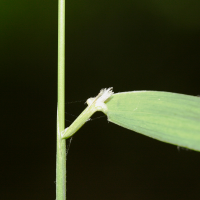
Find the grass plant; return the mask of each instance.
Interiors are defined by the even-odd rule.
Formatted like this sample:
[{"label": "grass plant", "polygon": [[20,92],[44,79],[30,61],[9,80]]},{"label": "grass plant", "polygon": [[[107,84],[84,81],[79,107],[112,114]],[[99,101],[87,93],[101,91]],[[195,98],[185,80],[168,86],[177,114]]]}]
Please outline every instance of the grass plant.
[{"label": "grass plant", "polygon": [[59,0],[58,9],[58,96],[57,119],[57,153],[56,176],[56,200],[66,200],[66,139],[72,136],[91,116],[91,115],[97,111],[103,111],[107,116],[109,121],[123,127],[137,132],[161,141],[195,150],[200,151],[200,98],[193,96],[168,92],[148,91],[125,92],[113,94],[112,88],[104,89],[94,98],[87,99],[88,106],[71,125],[71,126],[65,129],[65,0]]}]

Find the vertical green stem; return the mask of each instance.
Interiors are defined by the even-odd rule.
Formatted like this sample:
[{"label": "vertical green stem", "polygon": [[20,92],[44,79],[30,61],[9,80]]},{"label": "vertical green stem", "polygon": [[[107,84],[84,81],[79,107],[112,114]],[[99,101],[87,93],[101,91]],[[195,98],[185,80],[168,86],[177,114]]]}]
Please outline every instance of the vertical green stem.
[{"label": "vertical green stem", "polygon": [[65,126],[65,0],[58,0],[58,98],[57,119],[57,151],[56,172],[56,200],[66,200],[66,140],[61,138],[61,132],[64,130]]}]

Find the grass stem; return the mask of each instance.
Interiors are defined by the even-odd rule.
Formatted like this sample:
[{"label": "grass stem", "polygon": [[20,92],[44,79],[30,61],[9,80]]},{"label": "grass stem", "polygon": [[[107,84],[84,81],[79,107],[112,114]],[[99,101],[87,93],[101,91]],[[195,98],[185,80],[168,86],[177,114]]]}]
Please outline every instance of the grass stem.
[{"label": "grass stem", "polygon": [[61,138],[61,133],[65,128],[65,0],[58,0],[58,97],[57,118],[57,147],[56,168],[56,200],[66,200],[66,140]]}]

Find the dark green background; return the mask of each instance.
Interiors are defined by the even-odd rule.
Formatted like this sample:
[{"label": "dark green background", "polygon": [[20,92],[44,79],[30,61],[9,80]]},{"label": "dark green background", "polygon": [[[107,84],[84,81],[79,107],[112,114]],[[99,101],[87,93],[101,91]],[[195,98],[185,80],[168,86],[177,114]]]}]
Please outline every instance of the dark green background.
[{"label": "dark green background", "polygon": [[[67,0],[66,5],[66,102],[85,100],[98,94],[99,90],[106,87],[114,87],[115,92],[139,90],[149,90],[166,91],[194,95],[200,95],[199,83],[200,51],[200,0],[154,0],[150,1],[146,0],[114,0],[99,0],[73,1]],[[0,185],[0,199],[33,200],[55,199],[56,134],[57,80],[57,0],[50,1],[0,0],[0,72],[1,98],[1,146]],[[200,153],[192,151],[178,150],[176,146],[167,144],[151,139],[108,122],[105,117],[87,123],[75,134],[69,151],[67,165],[68,175],[67,179],[68,195],[68,200],[167,200],[200,200]],[[86,106],[83,102],[66,105],[66,112],[77,116]],[[66,114],[66,128],[74,120],[74,116]]]}]

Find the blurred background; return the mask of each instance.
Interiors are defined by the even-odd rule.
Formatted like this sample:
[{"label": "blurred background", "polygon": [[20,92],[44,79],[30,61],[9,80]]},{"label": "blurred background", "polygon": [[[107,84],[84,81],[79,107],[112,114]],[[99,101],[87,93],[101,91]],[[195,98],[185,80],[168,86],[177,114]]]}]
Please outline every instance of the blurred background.
[{"label": "blurred background", "polygon": [[[199,83],[200,49],[200,0],[176,0],[172,1],[162,0],[126,0],[122,1],[116,0],[103,1],[97,0],[76,1],[66,0],[66,127],[70,125],[86,106],[85,102],[88,98],[96,96],[101,88],[113,87],[115,92],[139,90],[154,90],[181,93],[195,96],[200,94]],[[1,119],[1,142],[0,193],[1,199],[30,200],[55,199],[56,133],[57,83],[57,0],[48,1],[0,0],[0,55]],[[106,117],[96,119],[104,114],[97,113],[73,137],[67,159],[67,200],[139,200],[200,199],[200,175],[199,171],[200,161],[200,153],[184,149],[152,139],[108,122]]]}]

